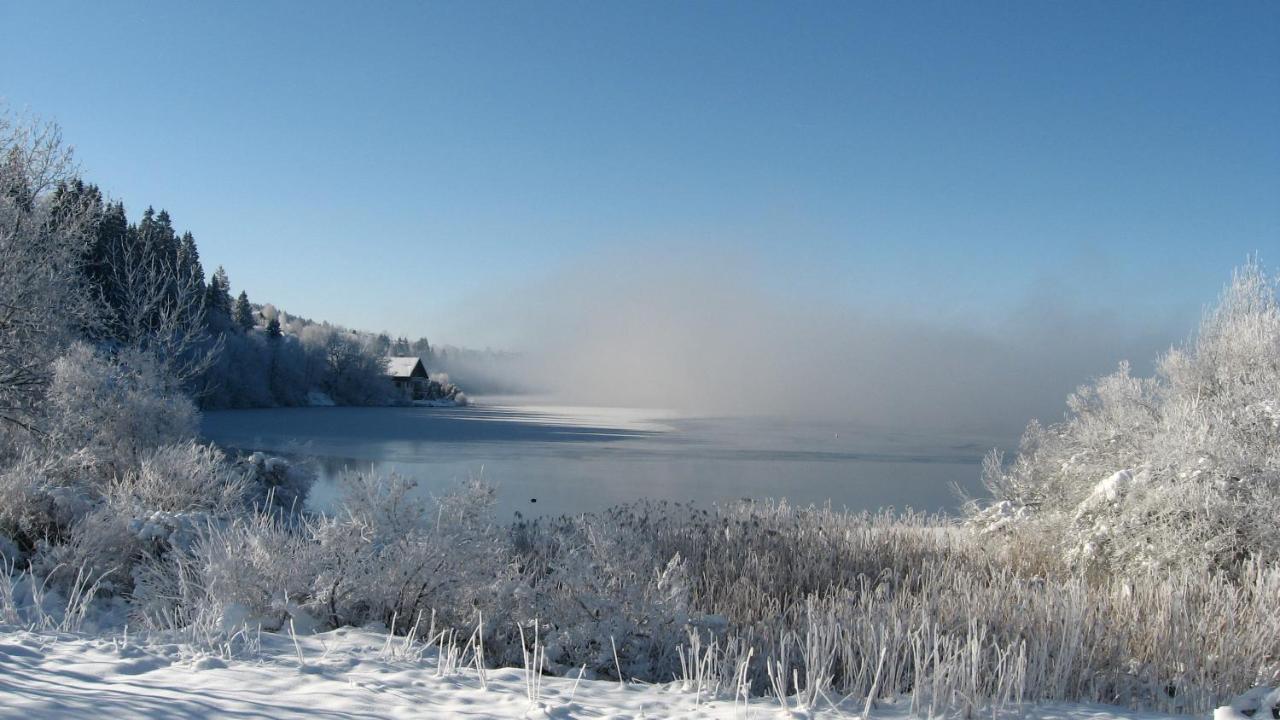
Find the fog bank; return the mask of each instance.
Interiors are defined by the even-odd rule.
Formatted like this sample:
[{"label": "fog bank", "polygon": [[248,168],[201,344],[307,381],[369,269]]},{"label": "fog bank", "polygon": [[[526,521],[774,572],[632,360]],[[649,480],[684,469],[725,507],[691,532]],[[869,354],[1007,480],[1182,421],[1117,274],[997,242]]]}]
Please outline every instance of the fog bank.
[{"label": "fog bank", "polygon": [[580,265],[530,287],[494,297],[469,309],[478,327],[492,327],[512,338],[521,360],[510,365],[511,383],[571,403],[662,407],[700,414],[771,414],[838,419],[881,426],[976,431],[1015,435],[1032,416],[1049,421],[1062,416],[1066,394],[1092,377],[1112,371],[1120,360],[1130,359],[1136,372],[1150,373],[1153,359],[1187,335],[1194,317],[1133,317],[1071,301],[1061,285],[1049,281],[1023,299],[979,317],[928,305],[927,300],[911,307],[878,307],[837,300],[841,293],[811,288],[790,296],[769,286],[757,271],[707,260],[656,273],[654,263],[638,261]]}]

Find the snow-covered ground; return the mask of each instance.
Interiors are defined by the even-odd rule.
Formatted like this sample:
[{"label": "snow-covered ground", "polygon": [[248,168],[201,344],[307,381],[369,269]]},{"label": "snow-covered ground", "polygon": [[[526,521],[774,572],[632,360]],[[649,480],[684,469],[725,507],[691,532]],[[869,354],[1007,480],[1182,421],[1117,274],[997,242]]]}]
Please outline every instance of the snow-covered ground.
[{"label": "snow-covered ground", "polygon": [[[231,660],[176,644],[142,643],[123,635],[93,637],[0,631],[0,718],[261,718],[615,718],[774,718],[781,717],[860,718],[864,700],[833,698],[836,706],[826,705],[813,712],[784,713],[776,699],[757,698],[746,704],[731,698],[711,700],[682,684],[652,685],[554,677],[534,678],[541,688],[533,691],[523,669],[485,670],[482,677],[473,666],[456,667],[438,652],[404,647],[402,637],[389,642],[384,635],[368,630],[346,629],[297,637],[264,633],[248,640],[252,647]],[[1135,712],[1113,707],[1055,704],[1026,709],[1030,720],[1163,720],[1177,716]],[[907,704],[881,703],[870,713],[873,718],[908,718]]]}]

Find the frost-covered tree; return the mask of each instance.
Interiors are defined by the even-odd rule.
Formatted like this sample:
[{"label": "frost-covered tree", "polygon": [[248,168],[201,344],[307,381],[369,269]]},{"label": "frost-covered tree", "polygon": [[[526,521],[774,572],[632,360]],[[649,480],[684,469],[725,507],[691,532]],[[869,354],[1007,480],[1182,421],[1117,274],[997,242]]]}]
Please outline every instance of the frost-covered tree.
[{"label": "frost-covered tree", "polygon": [[192,383],[215,358],[219,348],[217,337],[210,335],[207,326],[206,293],[194,241],[189,233],[178,239],[167,212],[148,209],[137,225],[127,225],[122,207],[117,204],[103,211],[85,272],[86,282],[101,302],[108,319],[104,333],[89,336],[114,347],[130,348],[149,353],[166,366],[168,374],[185,383]]},{"label": "frost-covered tree", "polygon": [[0,423],[34,430],[32,414],[52,377],[51,363],[78,334],[97,327],[101,313],[86,286],[82,272],[98,207],[90,193],[64,197],[55,204],[54,193],[59,184],[72,181],[75,170],[71,149],[63,144],[59,128],[54,124],[18,117],[0,110]]},{"label": "frost-covered tree", "polygon": [[364,350],[357,337],[346,331],[330,326],[310,326],[303,335],[303,343],[314,348],[315,360],[311,365],[318,376],[316,384],[333,398],[352,404],[375,404],[388,396],[389,388],[386,379],[386,356]]},{"label": "frost-covered tree", "polygon": [[109,478],[135,464],[145,452],[165,444],[188,440],[196,435],[197,410],[152,354],[132,349],[125,349],[109,355],[77,342],[53,364],[53,378],[41,410],[48,446],[60,455],[74,455],[81,466],[99,468],[101,477]]},{"label": "frost-covered tree", "polygon": [[997,502],[978,512],[976,523],[983,529],[1009,535],[1011,551],[1088,570],[1192,568],[1201,571],[1234,573],[1250,560],[1272,561],[1280,555],[1280,312],[1275,283],[1255,261],[1238,270],[1214,309],[1206,314],[1193,340],[1163,357],[1154,378],[1132,378],[1128,366],[1079,389],[1069,398],[1067,419],[1045,428],[1034,422],[1026,431],[1017,457],[1007,466],[994,457],[986,464],[985,480]]}]

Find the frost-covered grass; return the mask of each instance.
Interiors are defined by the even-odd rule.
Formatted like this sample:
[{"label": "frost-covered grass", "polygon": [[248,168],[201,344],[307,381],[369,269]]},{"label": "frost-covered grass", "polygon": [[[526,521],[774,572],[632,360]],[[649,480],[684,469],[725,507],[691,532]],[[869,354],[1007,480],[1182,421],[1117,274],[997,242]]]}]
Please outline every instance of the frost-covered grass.
[{"label": "frost-covered grass", "polygon": [[[769,696],[793,709],[807,710],[857,699],[897,698],[914,715],[997,713],[1044,701],[1098,703],[1174,713],[1205,712],[1258,684],[1276,683],[1280,620],[1273,607],[1280,594],[1280,570],[1258,566],[1242,577],[1213,579],[1188,573],[1115,578],[1021,575],[1003,552],[944,517],[850,513],[767,502],[703,509],[659,503],[619,507],[599,515],[531,521],[501,529],[491,522],[491,489],[473,482],[437,501],[423,500],[406,479],[351,476],[340,516],[299,518],[264,512],[204,525],[192,542],[156,548],[134,565],[132,591],[123,594],[132,629],[218,651],[262,630],[292,634],[373,623],[392,629],[385,650],[407,656],[416,646],[437,648],[444,668],[532,667],[567,678],[672,683],[699,698],[729,700]],[[19,572],[0,579],[0,616],[46,629],[70,629],[57,602],[32,603],[35,579]],[[542,673],[525,675],[525,694],[536,704]]]},{"label": "frost-covered grass", "polygon": [[1258,567],[1237,582],[1185,573],[1089,579],[1081,576],[1025,576],[1010,567],[1004,555],[945,519],[915,515],[855,514],[775,503],[745,503],[706,511],[659,504],[619,508],[600,516],[545,521],[517,528],[517,548],[540,602],[532,609],[556,629],[547,631],[549,665],[565,671],[578,661],[606,676],[612,664],[599,637],[616,638],[625,674],[658,681],[675,674],[715,695],[771,693],[811,704],[833,695],[910,697],[913,708],[927,715],[941,707],[967,709],[1045,700],[1097,702],[1178,712],[1204,711],[1259,682],[1274,682],[1280,645],[1280,619],[1274,611],[1280,571]]}]

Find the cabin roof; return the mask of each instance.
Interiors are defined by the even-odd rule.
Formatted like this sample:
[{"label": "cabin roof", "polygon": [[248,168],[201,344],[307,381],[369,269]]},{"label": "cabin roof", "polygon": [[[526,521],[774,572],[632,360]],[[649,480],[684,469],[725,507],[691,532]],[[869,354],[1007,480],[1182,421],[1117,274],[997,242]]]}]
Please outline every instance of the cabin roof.
[{"label": "cabin roof", "polygon": [[388,376],[395,378],[427,377],[426,371],[420,357],[414,356],[396,356],[388,358]]}]

